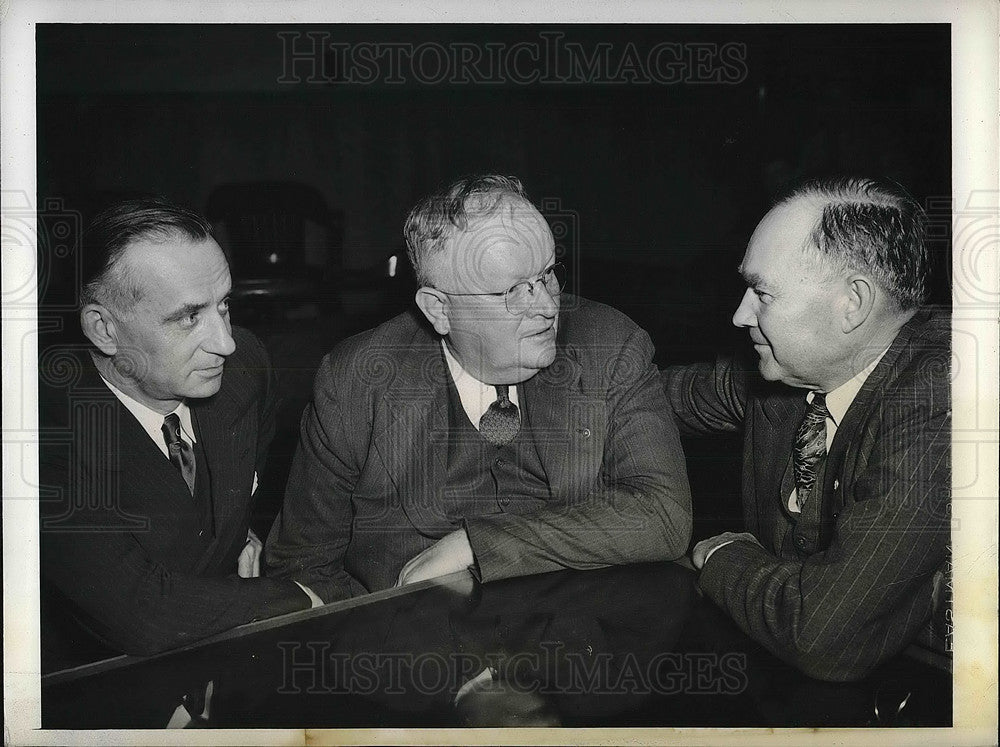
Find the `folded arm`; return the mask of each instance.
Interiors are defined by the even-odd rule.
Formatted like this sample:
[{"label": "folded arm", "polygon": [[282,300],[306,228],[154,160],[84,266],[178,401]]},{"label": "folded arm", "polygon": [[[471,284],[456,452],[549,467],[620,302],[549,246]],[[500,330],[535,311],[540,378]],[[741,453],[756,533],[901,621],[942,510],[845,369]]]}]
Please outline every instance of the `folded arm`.
[{"label": "folded arm", "polygon": [[887,404],[875,447],[834,527],[830,547],[803,560],[781,560],[755,543],[739,541],[718,548],[705,563],[699,582],[706,594],[727,611],[741,628],[777,655],[818,679],[847,680],[862,677],[882,661],[900,651],[913,639],[931,615],[935,573],[945,561],[949,538],[950,454],[950,417],[947,409],[917,404],[894,406]]},{"label": "folded arm", "polygon": [[647,334],[636,327],[625,341],[611,367],[604,406],[608,414],[608,430],[601,464],[588,493],[525,515],[500,514],[466,519],[466,526],[479,573],[484,581],[567,568],[587,569],[601,566],[674,559],[686,552],[691,530],[691,503],[684,458],[677,430],[670,416],[657,369],[652,364],[653,346]]},{"label": "folded arm", "polygon": [[715,365],[707,363],[671,366],[661,370],[663,388],[676,423],[682,435],[705,435],[737,432],[742,426],[746,408],[746,375],[732,358],[720,358]]},{"label": "folded arm", "polygon": [[230,576],[204,577],[172,571],[163,564],[152,559],[133,534],[127,532],[47,533],[43,550],[43,570],[46,580],[82,614],[80,621],[111,646],[130,654],[149,655],[184,645],[248,622],[310,607],[307,595],[289,581],[264,578],[241,578],[234,567]]}]

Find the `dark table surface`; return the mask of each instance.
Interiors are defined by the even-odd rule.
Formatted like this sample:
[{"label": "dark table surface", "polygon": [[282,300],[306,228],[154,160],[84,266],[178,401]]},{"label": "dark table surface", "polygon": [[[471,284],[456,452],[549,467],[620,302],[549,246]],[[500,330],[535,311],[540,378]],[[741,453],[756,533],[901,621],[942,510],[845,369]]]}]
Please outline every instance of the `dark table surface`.
[{"label": "dark table surface", "polygon": [[[695,572],[672,562],[585,571],[564,571],[479,585],[465,572],[248,625],[177,651],[148,658],[122,656],[45,675],[42,679],[42,725],[46,728],[152,728],[164,726],[186,694],[199,693],[212,680],[209,727],[575,726],[899,726],[951,724],[951,674],[901,655],[858,683],[829,683],[812,680],[753,644],[695,589]],[[461,687],[477,677],[480,684],[456,697]]]}]

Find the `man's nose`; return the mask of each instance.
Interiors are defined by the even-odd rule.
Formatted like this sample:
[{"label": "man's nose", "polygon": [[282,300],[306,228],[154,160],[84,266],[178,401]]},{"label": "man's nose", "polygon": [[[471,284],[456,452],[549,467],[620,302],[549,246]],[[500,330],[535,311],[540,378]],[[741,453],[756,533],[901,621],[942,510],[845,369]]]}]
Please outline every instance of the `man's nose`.
[{"label": "man's nose", "polygon": [[236,345],[231,333],[231,324],[228,317],[220,314],[215,316],[211,333],[206,342],[205,346],[208,352],[225,357],[231,355],[236,349]]},{"label": "man's nose", "polygon": [[751,288],[747,288],[738,307],[735,312],[732,321],[735,326],[743,328],[757,326],[755,309],[756,298]]},{"label": "man's nose", "polygon": [[561,293],[553,294],[543,282],[538,282],[535,287],[532,299],[532,305],[530,311],[531,315],[536,315],[543,316],[547,318],[554,318],[558,313]]}]

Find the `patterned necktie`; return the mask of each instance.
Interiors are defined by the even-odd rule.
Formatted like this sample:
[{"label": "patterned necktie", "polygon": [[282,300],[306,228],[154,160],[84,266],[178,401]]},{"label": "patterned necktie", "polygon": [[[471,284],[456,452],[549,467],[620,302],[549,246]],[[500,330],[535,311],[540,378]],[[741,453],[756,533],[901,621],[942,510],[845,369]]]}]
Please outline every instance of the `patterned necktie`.
[{"label": "patterned necktie", "polygon": [[796,489],[796,501],[800,511],[805,504],[815,483],[819,466],[826,453],[826,420],[829,415],[825,402],[825,394],[821,392],[814,392],[812,401],[808,404],[805,416],[796,436],[793,453],[793,464]]},{"label": "patterned necktie", "polygon": [[497,391],[497,400],[493,402],[480,419],[479,428],[481,435],[490,443],[496,446],[502,446],[511,442],[517,434],[520,428],[520,419],[518,407],[510,401],[508,395],[509,387],[505,385],[495,387]]},{"label": "patterned necktie", "polygon": [[194,453],[190,445],[181,436],[179,416],[175,413],[171,413],[165,417],[161,430],[168,449],[169,460],[181,473],[192,495],[194,495],[195,485],[195,472],[196,468]]}]

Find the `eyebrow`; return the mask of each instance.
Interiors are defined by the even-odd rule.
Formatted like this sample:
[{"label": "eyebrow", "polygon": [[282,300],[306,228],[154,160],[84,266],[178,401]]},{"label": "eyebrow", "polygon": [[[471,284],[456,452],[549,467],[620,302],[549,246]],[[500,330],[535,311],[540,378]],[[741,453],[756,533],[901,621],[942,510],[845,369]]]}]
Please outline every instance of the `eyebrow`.
[{"label": "eyebrow", "polygon": [[549,260],[545,264],[541,272],[534,276],[536,278],[541,276],[548,270],[555,265],[561,263],[557,256],[553,253]]},{"label": "eyebrow", "polygon": [[738,269],[739,274],[741,275],[746,285],[749,287],[761,289],[766,289],[770,286],[759,274],[745,271],[741,265]]},{"label": "eyebrow", "polygon": [[516,282],[514,285],[524,282],[537,280],[547,271],[552,267],[560,262],[553,253],[549,261],[546,263],[541,271],[524,277]]},{"label": "eyebrow", "polygon": [[176,310],[166,315],[162,320],[167,323],[177,321],[189,315],[202,310],[208,307],[209,303],[203,303],[197,304],[193,303],[189,303]]}]

